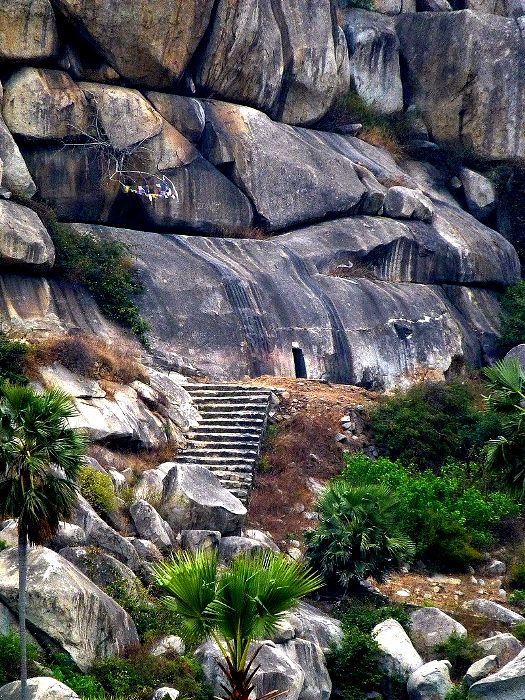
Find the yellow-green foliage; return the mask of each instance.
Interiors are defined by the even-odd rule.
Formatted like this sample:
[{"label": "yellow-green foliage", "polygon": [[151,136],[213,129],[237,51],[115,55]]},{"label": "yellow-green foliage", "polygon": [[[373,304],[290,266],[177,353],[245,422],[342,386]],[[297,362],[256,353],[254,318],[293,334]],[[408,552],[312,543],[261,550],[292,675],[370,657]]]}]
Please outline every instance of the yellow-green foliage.
[{"label": "yellow-green foliage", "polygon": [[83,466],[79,473],[79,485],[81,494],[91,505],[97,512],[104,514],[112,512],[116,509],[117,505],[116,496],[112,480],[109,475],[100,472],[88,466]]}]

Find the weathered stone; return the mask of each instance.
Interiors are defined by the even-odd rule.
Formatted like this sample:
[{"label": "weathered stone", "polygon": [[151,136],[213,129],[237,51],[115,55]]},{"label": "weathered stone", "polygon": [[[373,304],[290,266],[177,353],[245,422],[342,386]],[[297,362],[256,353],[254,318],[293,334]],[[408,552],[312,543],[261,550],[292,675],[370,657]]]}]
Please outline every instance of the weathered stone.
[{"label": "weathered stone", "polygon": [[499,633],[495,635],[479,641],[479,645],[487,655],[495,655],[500,667],[506,664],[517,656],[524,648],[518,639],[509,633]]},{"label": "weathered stone", "polygon": [[285,643],[283,646],[289,659],[295,663],[303,670],[304,676],[304,682],[299,696],[299,700],[329,700],[332,689],[332,683],[326,667],[325,657],[321,649],[317,644],[301,639],[296,639]]},{"label": "weathered stone", "polygon": [[132,572],[130,568],[110,555],[94,547],[72,546],[63,548],[59,552],[60,556],[66,559],[94,583],[101,588],[105,587],[116,582],[124,582],[129,590],[133,590],[138,583],[137,576]]},{"label": "weathered stone", "polygon": [[[38,638],[38,630],[48,636],[70,654],[75,663],[83,670],[89,668],[95,659],[114,656],[139,643],[134,623],[125,611],[66,560],[53,551],[43,548],[31,548],[28,553],[27,618]],[[16,550],[7,550],[0,554],[0,599],[12,609],[16,609],[18,596],[18,555]]]},{"label": "weathered stone", "polygon": [[378,624],[372,631],[372,636],[378,644],[381,656],[380,661],[381,669],[390,676],[406,682],[410,675],[423,665],[423,661],[413,646],[408,636],[401,625],[395,619],[388,619]]},{"label": "weathered stone", "polygon": [[214,3],[207,0],[186,0],[176,5],[155,5],[154,11],[140,0],[136,0],[108,5],[104,0],[57,0],[56,5],[74,26],[97,47],[112,67],[124,78],[135,84],[154,88],[171,88],[181,77],[207,28]]},{"label": "weathered stone", "polygon": [[145,94],[149,100],[160,115],[170,124],[174,127],[189,141],[195,144],[200,140],[205,127],[205,115],[204,110],[200,102],[196,99],[170,94],[150,91]]},{"label": "weathered stone", "polygon": [[154,656],[179,656],[185,654],[185,645],[183,641],[180,637],[173,635],[165,636],[156,641],[153,646],[149,649],[149,653]]},{"label": "weathered stone", "polygon": [[417,8],[418,12],[423,12],[427,11],[434,12],[449,12],[453,10],[448,0],[417,0]]},{"label": "weathered stone", "polygon": [[425,607],[417,609],[410,614],[410,635],[416,649],[424,656],[432,652],[437,644],[445,643],[452,635],[465,637],[467,634],[465,627],[448,615],[437,608],[431,607]]},{"label": "weathered stone", "polygon": [[[192,400],[191,395],[187,392],[177,379],[181,377],[173,372],[161,372],[157,370],[150,369],[149,374],[150,386],[162,396],[167,404],[167,411],[170,419],[184,431],[197,427],[200,416],[198,411]],[[159,465],[158,469],[161,469],[163,465]]]},{"label": "weathered stone", "polygon": [[162,497],[163,489],[163,481],[166,474],[159,469],[148,469],[141,473],[136,485],[133,490],[134,498],[136,500],[144,500],[153,505],[159,503]]},{"label": "weathered stone", "polygon": [[496,602],[480,598],[463,603],[463,607],[473,613],[501,623],[512,625],[525,621],[525,617],[507,608]]},{"label": "weathered stone", "polygon": [[[261,642],[261,650],[257,657],[257,663],[258,669],[254,677],[255,692],[257,697],[260,697],[268,692],[277,691],[284,700],[299,700],[304,683],[305,675],[303,670],[296,662],[291,660],[282,645],[276,645],[270,641]],[[195,655],[201,661],[205,677],[215,694],[219,694],[221,690],[221,683],[225,683],[225,679],[219,665],[222,661],[222,657],[216,643],[207,641],[196,650]]]},{"label": "weathered stone", "polygon": [[26,61],[47,59],[55,55],[58,49],[58,36],[55,18],[51,4],[48,0],[2,0],[0,8],[0,61]]},{"label": "weathered stone", "polygon": [[328,615],[312,605],[305,603],[300,603],[286,618],[294,625],[296,632],[296,636],[308,641],[313,642],[321,648],[323,652],[327,652],[332,644],[341,641],[343,634],[340,621]]},{"label": "weathered stone", "polygon": [[161,687],[156,690],[151,697],[151,700],[175,700],[179,697],[180,693],[179,691],[173,688],[165,687]]},{"label": "weathered stone", "polygon": [[492,559],[484,568],[484,572],[486,576],[493,577],[499,577],[503,576],[506,572],[507,568],[505,563],[496,559]]},{"label": "weathered stone", "polygon": [[276,553],[280,552],[279,547],[275,543],[269,533],[254,529],[247,529],[242,531],[243,536],[259,542]]},{"label": "weathered stone", "polygon": [[374,11],[388,15],[397,15],[404,12],[416,12],[416,0],[375,0],[374,5]]},{"label": "weathered stone", "polygon": [[230,536],[226,537],[222,537],[219,544],[219,555],[221,560],[225,562],[229,562],[235,557],[241,554],[249,554],[262,552],[267,548],[259,541],[251,539],[247,537],[237,536]]},{"label": "weathered stone", "polygon": [[221,534],[219,531],[205,530],[199,530],[194,529],[190,530],[181,530],[181,544],[182,548],[194,552],[201,550],[218,550],[221,538]]},{"label": "weathered stone", "polygon": [[383,205],[383,211],[384,215],[392,218],[405,219],[413,219],[425,221],[431,221],[434,211],[432,203],[426,196],[419,192],[405,187],[397,186],[388,188]]},{"label": "weathered stone", "polygon": [[90,129],[91,119],[87,101],[81,89],[73,82],[68,74],[61,71],[26,67],[16,71],[4,85],[3,116],[8,127],[12,133],[26,137],[40,139],[62,139],[68,137],[82,138]]},{"label": "weathered stone", "polygon": [[11,519],[6,521],[2,524],[0,531],[0,539],[9,547],[18,547],[18,527],[17,520]]},{"label": "weathered stone", "polygon": [[36,186],[30,174],[27,166],[22,156],[18,146],[14,140],[2,117],[0,115],[0,158],[3,164],[2,183],[3,187],[16,194],[23,196],[32,197],[36,191]]},{"label": "weathered stone", "polygon": [[140,559],[150,562],[160,562],[163,558],[162,554],[156,545],[155,545],[150,541],[132,537],[128,539],[136,551]]},{"label": "weathered stone", "polygon": [[[468,146],[481,156],[493,159],[520,158],[525,157],[525,94],[521,77],[525,68],[522,33],[515,19],[475,13],[469,9],[457,12],[439,12],[402,15],[396,20],[402,59],[406,68],[405,90],[411,97],[411,102],[419,107],[434,140],[454,146]],[[492,95],[496,83],[499,87],[496,95]]]},{"label": "weathered stone", "polygon": [[267,229],[276,230],[308,221],[355,210],[365,190],[355,172],[350,159],[329,148],[316,137],[316,132],[294,129],[286,125],[273,122],[265,115],[251,108],[217,102],[208,102],[204,104],[207,121],[203,146],[203,154],[217,166],[229,164],[234,181],[250,199],[258,215]]},{"label": "weathered stone", "polygon": [[218,4],[211,31],[196,72],[196,82],[200,90],[223,99],[229,99],[264,110],[281,121],[297,124],[313,123],[325,114],[339,95],[344,94],[348,88],[348,57],[343,35],[337,27],[329,0],[307,0],[300,7],[290,0],[281,0],[277,3],[264,3],[259,0],[221,0]]},{"label": "weathered stone", "polygon": [[222,535],[234,534],[240,532],[246,513],[246,509],[240,501],[222,486],[217,478],[207,468],[196,465],[189,465],[174,464],[164,481],[163,507],[167,515],[167,520],[174,530],[179,531],[185,529],[211,529],[220,531]]},{"label": "weathered stone", "polygon": [[489,655],[473,663],[469,668],[464,677],[463,682],[468,688],[474,683],[494,673],[498,668],[498,662],[497,657],[493,655]]},{"label": "weathered stone", "polygon": [[517,360],[523,369],[525,370],[525,344],[520,344],[513,348],[506,354],[505,359],[509,358],[513,358]]},{"label": "weathered stone", "polygon": [[85,531],[87,538],[87,544],[93,546],[97,547],[108,552],[127,565],[134,571],[140,570],[140,559],[133,545],[102,520],[85,499],[80,495],[77,504],[71,520],[74,524],[80,527]]},{"label": "weathered stone", "polygon": [[392,23],[389,19],[377,13],[354,9],[347,12],[343,26],[349,50],[351,85],[364,102],[381,113],[393,113],[403,110],[403,92],[401,80],[399,57],[399,42]]},{"label": "weathered stone", "polygon": [[51,550],[59,551],[65,548],[78,547],[85,545],[87,538],[85,531],[80,527],[71,523],[61,522],[58,532],[50,541],[48,545]]},{"label": "weathered stone", "polygon": [[460,171],[460,176],[466,201],[467,207],[471,214],[481,221],[489,217],[495,211],[497,204],[497,196],[494,186],[490,180],[482,175],[470,169],[463,167]]},{"label": "weathered stone", "polygon": [[515,658],[494,674],[488,676],[474,683],[469,690],[469,700],[521,700],[525,695],[525,649]]},{"label": "weathered stone", "polygon": [[450,661],[432,661],[422,666],[412,673],[408,679],[407,688],[409,700],[445,700],[448,693],[453,687],[450,677],[450,670],[451,666]]},{"label": "weathered stone", "polygon": [[47,270],[53,266],[55,256],[53,243],[46,229],[35,212],[16,203],[0,199],[0,266],[15,266],[24,267],[30,270]]},{"label": "weathered stone", "polygon": [[161,551],[171,549],[172,544],[163,520],[153,506],[144,500],[139,500],[131,505],[129,511],[136,529],[140,538],[148,540],[154,543]]},{"label": "weathered stone", "polygon": [[[45,386],[51,388],[51,387],[60,389],[72,397],[84,399],[97,398],[104,398],[106,393],[97,381],[81,376],[72,372],[58,362],[56,362],[51,365],[39,367],[39,373]],[[100,469],[105,470],[99,465]]]},{"label": "weathered stone", "polygon": [[[79,696],[63,683],[51,677],[36,677],[28,679],[27,686],[27,696],[28,700],[78,700]],[[21,681],[13,681],[0,688],[0,700],[21,700]]]}]

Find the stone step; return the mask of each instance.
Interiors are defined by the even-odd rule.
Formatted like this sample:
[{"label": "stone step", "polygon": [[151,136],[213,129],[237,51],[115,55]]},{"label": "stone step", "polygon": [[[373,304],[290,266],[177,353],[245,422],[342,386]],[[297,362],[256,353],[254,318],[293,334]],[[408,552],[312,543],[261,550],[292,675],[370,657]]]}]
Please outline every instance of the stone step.
[{"label": "stone step", "polygon": [[263,395],[257,394],[247,395],[227,393],[228,394],[210,394],[198,395],[192,395],[193,401],[199,405],[214,401],[224,403],[237,403],[241,402],[245,403],[254,404],[267,405],[268,401],[268,397]]},{"label": "stone step", "polygon": [[213,465],[222,464],[234,465],[239,464],[253,465],[256,460],[255,458],[235,456],[214,456],[196,455],[180,453],[174,461],[182,463],[189,463]]},{"label": "stone step", "polygon": [[206,407],[206,409],[199,411],[204,420],[215,419],[220,418],[232,421],[242,419],[264,423],[265,411],[258,411],[246,409],[241,409],[233,408],[229,410],[222,407]]},{"label": "stone step", "polygon": [[243,430],[251,430],[255,429],[262,430],[264,422],[264,418],[253,418],[251,419],[242,417],[232,418],[231,415],[226,416],[211,416],[199,422],[199,429],[210,427],[223,429],[228,428]]},{"label": "stone step", "polygon": [[184,451],[195,450],[209,450],[213,451],[220,450],[226,450],[243,451],[248,450],[257,453],[259,452],[259,442],[255,441],[251,442],[247,441],[228,441],[216,440],[212,441],[208,440],[195,440],[193,439],[189,441],[187,446]]},{"label": "stone step", "polygon": [[252,471],[252,466],[244,464],[236,465],[229,465],[217,464],[210,466],[210,470],[215,474],[221,473],[222,474],[226,474],[226,473],[234,475],[238,474],[248,476],[251,480],[253,476]]},{"label": "stone step", "polygon": [[184,385],[184,389],[193,395],[194,394],[213,392],[220,393],[236,392],[245,394],[256,393],[264,394],[270,396],[272,390],[261,387],[253,387],[241,385],[229,384],[190,384]]},{"label": "stone step", "polygon": [[205,414],[211,412],[224,412],[228,414],[240,412],[247,412],[251,415],[260,415],[262,416],[266,414],[267,404],[261,404],[261,405],[245,403],[219,403],[210,401],[209,403],[201,404],[197,403],[197,406],[201,414]]},{"label": "stone step", "polygon": [[219,457],[223,456],[226,457],[238,455],[247,458],[256,458],[258,455],[258,450],[256,449],[245,448],[237,446],[233,448],[223,447],[218,447],[214,448],[210,447],[195,447],[191,445],[179,453],[184,456],[215,456]]},{"label": "stone step", "polygon": [[248,444],[254,444],[258,445],[260,442],[260,434],[253,432],[246,432],[246,433],[212,430],[208,432],[203,431],[199,428],[197,432],[193,432],[189,442],[224,442],[235,443],[240,442]]}]

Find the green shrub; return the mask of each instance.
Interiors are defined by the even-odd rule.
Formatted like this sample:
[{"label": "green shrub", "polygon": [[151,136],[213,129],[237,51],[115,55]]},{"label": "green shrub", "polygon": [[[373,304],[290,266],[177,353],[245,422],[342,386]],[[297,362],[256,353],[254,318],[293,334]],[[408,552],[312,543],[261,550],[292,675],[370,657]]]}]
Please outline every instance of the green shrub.
[{"label": "green shrub", "polygon": [[0,330],[0,381],[9,381],[13,383],[23,384],[27,384],[27,378],[24,373],[25,371],[25,361],[30,351],[30,347],[28,344],[16,339],[11,338],[4,332]]},{"label": "green shrub", "polygon": [[525,563],[520,562],[512,565],[509,572],[508,581],[509,586],[513,589],[525,590]]},{"label": "green shrub", "polygon": [[374,9],[375,4],[374,0],[339,0],[339,4],[341,8],[356,8],[360,9],[371,10],[370,11]]},{"label": "green shrub", "polygon": [[[19,634],[10,631],[8,634],[0,636],[0,687],[12,681],[20,679],[20,639]],[[29,642],[27,646],[28,666],[29,676],[34,675],[39,675],[35,664],[38,660],[38,648],[33,643]]]},{"label": "green shrub", "polygon": [[177,614],[164,605],[160,599],[153,596],[139,584],[131,592],[126,581],[118,580],[105,588],[106,593],[112,597],[133,619],[142,642],[147,643],[156,637],[169,634],[177,634],[181,627],[180,619]]},{"label": "green shrub", "polygon": [[0,540],[0,552],[5,550],[5,549],[9,548],[9,546],[7,542],[1,539]]},{"label": "green shrub", "polygon": [[522,280],[507,289],[501,298],[501,336],[500,341],[503,352],[515,346],[520,344],[525,343],[525,280]]},{"label": "green shrub", "polygon": [[523,610],[525,609],[525,590],[515,590],[509,594],[508,598],[508,602],[512,605],[519,607]]},{"label": "green shrub", "polygon": [[201,667],[195,659],[184,657],[169,658],[160,656],[153,656],[142,653],[137,653],[128,658],[116,658],[101,660],[95,663],[90,670],[90,674],[100,685],[107,695],[132,700],[146,700],[154,690],[160,687],[174,687],[178,689],[182,697],[191,700],[212,700],[211,694],[204,681]]},{"label": "green shrub", "polygon": [[79,485],[81,494],[99,514],[107,514],[115,511],[117,507],[116,495],[111,477],[88,466],[83,466],[79,472]]},{"label": "green shrub", "polygon": [[92,674],[80,672],[77,667],[68,655],[64,653],[55,653],[49,666],[53,677],[57,680],[65,684],[82,698],[102,698],[105,693],[104,688]]},{"label": "green shrub", "polygon": [[471,382],[454,381],[449,383],[441,382],[428,382],[415,385],[406,391],[400,391],[384,399],[371,415],[371,425],[375,444],[390,457],[408,464],[412,463],[422,469],[430,468],[437,470],[450,458],[462,460],[468,459],[474,447],[480,447],[482,443],[475,444],[476,431],[483,416],[482,411],[476,408],[477,390]]},{"label": "green shrub", "polygon": [[363,602],[351,601],[347,606],[346,604],[340,618],[344,629],[349,629],[356,628],[362,632],[366,633],[370,633],[376,625],[388,619],[394,619],[402,625],[408,631],[410,616],[406,609],[398,605],[376,606],[372,604]]},{"label": "green shrub", "polygon": [[481,658],[485,655],[484,651],[469,637],[452,634],[447,641],[437,645],[434,650],[437,658],[449,660],[452,665],[451,676],[455,679],[462,678],[472,663]]},{"label": "green shrub", "polygon": [[149,325],[142,319],[136,303],[137,297],[144,291],[133,267],[130,248],[123,243],[76,232],[71,225],[59,222],[51,208],[44,203],[23,198],[21,203],[36,211],[51,236],[55,249],[55,260],[54,273],[67,280],[84,285],[89,291],[105,315],[110,319],[129,329],[145,343]]},{"label": "green shrub", "polygon": [[480,556],[476,548],[488,548],[495,543],[494,528],[502,519],[520,514],[520,506],[510,495],[500,492],[484,493],[471,484],[482,481],[478,465],[449,462],[443,468],[440,476],[429,470],[422,472],[384,458],[373,460],[362,454],[344,456],[346,465],[341,478],[351,483],[384,484],[395,492],[399,505],[398,526],[411,537],[416,544],[416,555],[439,568],[447,569],[452,566],[461,570],[478,561]]},{"label": "green shrub", "polygon": [[369,484],[357,481],[350,482],[343,479],[334,479],[322,493],[318,506],[320,521],[318,528],[306,533],[307,555],[313,565],[323,576],[327,584],[346,588],[353,582],[372,576],[382,581],[387,573],[399,567],[401,563],[410,559],[414,552],[414,545],[402,530],[399,524],[400,517],[399,504],[394,492],[383,484]]},{"label": "green shrub", "polygon": [[461,684],[456,686],[449,690],[444,700],[468,700],[469,691],[467,686]]},{"label": "green shrub", "polygon": [[345,630],[343,640],[337,645],[332,646],[326,656],[327,666],[333,686],[332,691],[332,697],[347,700],[362,700],[367,692],[379,685],[382,675],[379,667],[380,653],[378,645],[369,634],[362,632],[356,628]]}]

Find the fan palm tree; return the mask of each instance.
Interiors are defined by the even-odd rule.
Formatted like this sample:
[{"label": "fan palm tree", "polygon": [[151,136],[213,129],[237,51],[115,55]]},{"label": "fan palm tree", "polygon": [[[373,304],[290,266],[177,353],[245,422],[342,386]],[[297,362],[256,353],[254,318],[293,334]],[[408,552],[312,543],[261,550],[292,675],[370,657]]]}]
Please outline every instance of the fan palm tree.
[{"label": "fan palm tree", "polygon": [[[159,564],[156,568],[157,583],[169,593],[164,599],[165,605],[179,615],[183,623],[183,635],[189,643],[199,642],[210,636],[215,640],[225,661],[220,665],[229,685],[220,684],[230,700],[247,700],[254,687],[254,677],[258,669],[254,664],[261,646],[250,655],[253,642],[272,636],[286,613],[298,604],[300,599],[318,589],[323,581],[302,564],[268,552],[254,556],[241,555],[233,559],[228,567],[220,569],[215,552],[201,551],[196,553],[183,552],[170,561]],[[275,697],[276,691],[262,696],[259,700]]]},{"label": "fan palm tree", "polygon": [[489,393],[484,397],[489,412],[498,417],[501,428],[501,435],[488,441],[484,449],[485,465],[492,470],[497,469],[505,471],[511,485],[525,493],[525,374],[519,362],[514,357],[497,362],[494,366],[485,368],[484,372]]},{"label": "fan palm tree", "polygon": [[60,390],[49,390],[39,394],[29,387],[7,384],[2,387],[2,396],[0,400],[0,518],[12,517],[18,520],[19,594],[19,616],[21,659],[21,700],[27,700],[27,649],[26,616],[27,555],[28,545],[40,545],[46,543],[58,530],[60,521],[70,514],[77,500],[76,478],[86,447],[86,439],[81,433],[69,427],[67,420],[76,414],[72,400]]},{"label": "fan palm tree", "polygon": [[324,491],[317,507],[320,517],[320,523],[318,529],[306,533],[307,555],[313,565],[321,572],[327,583],[346,588],[354,582],[371,576],[381,581],[389,571],[396,569],[402,563],[411,559],[416,549],[413,543],[399,528],[399,501],[387,486],[379,484],[353,484],[341,478],[333,480]]}]

